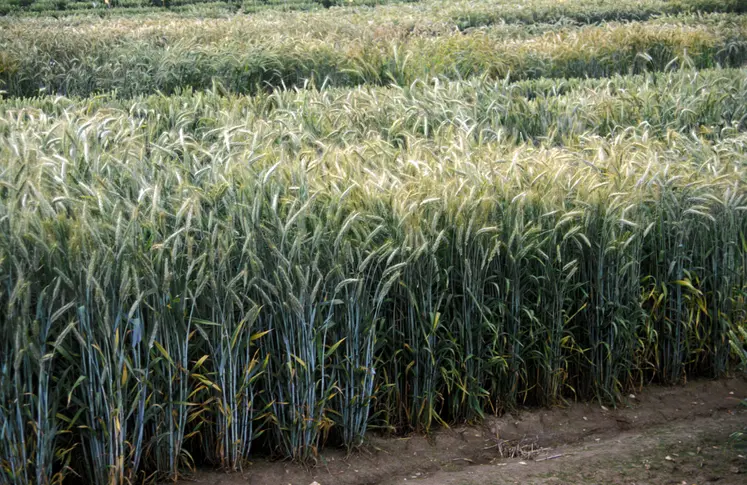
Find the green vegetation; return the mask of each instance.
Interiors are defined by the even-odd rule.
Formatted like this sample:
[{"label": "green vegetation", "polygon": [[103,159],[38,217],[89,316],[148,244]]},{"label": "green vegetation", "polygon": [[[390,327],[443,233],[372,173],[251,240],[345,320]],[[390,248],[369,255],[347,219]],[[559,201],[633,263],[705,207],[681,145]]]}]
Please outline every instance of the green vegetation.
[{"label": "green vegetation", "polygon": [[722,12],[741,13],[747,12],[747,4],[739,0],[631,0],[586,2],[543,0],[535,0],[527,2],[505,0],[498,2],[473,2],[455,10],[452,18],[458,21],[459,27],[463,29],[500,23],[517,23],[528,24],[556,22],[586,24],[615,21],[641,21],[664,15]]},{"label": "green vegetation", "polygon": [[[16,12],[0,21],[0,304],[0,478],[5,484],[58,483],[76,475],[96,485],[174,478],[197,463],[236,470],[255,452],[308,461],[327,443],[355,449],[369,429],[427,432],[436,425],[472,420],[525,403],[549,405],[573,398],[616,403],[628,389],[653,381],[675,383],[689,377],[725,375],[747,354],[747,68],[747,22],[741,2],[651,1],[554,2],[533,0],[520,8],[503,1],[396,4],[300,12],[272,10],[217,19],[165,13],[121,16],[116,5],[104,18],[78,14],[59,19]],[[501,14],[485,20],[462,22],[499,8]]]},{"label": "green vegetation", "polygon": [[464,34],[454,33],[455,26],[443,23],[425,29],[427,15],[415,10],[411,18],[393,19],[396,10],[376,18],[376,11],[348,14],[345,23],[329,13],[273,13],[263,16],[240,16],[227,19],[144,20],[139,18],[58,21],[9,19],[0,33],[0,80],[10,96],[35,96],[41,93],[80,97],[114,90],[124,98],[158,91],[169,95],[186,86],[199,90],[211,88],[215,82],[233,93],[253,93],[282,86],[304,86],[310,80],[317,86],[387,85],[393,83],[404,86],[431,76],[455,80],[478,76],[516,80],[549,77],[604,77],[612,75],[676,69],[742,66],[747,59],[747,17],[730,14],[704,15],[697,23],[685,18],[660,18],[637,23],[593,25],[570,29],[549,26],[533,34],[516,35],[522,26],[497,26]]},{"label": "green vegetation", "polygon": [[407,0],[207,0],[41,0],[0,0],[0,15],[33,16],[64,16],[84,14],[95,14],[101,16],[136,16],[145,14],[152,15],[168,12],[197,16],[222,17],[236,13],[255,13],[267,10],[296,11],[307,11],[340,6],[373,6],[385,3],[398,3]]}]

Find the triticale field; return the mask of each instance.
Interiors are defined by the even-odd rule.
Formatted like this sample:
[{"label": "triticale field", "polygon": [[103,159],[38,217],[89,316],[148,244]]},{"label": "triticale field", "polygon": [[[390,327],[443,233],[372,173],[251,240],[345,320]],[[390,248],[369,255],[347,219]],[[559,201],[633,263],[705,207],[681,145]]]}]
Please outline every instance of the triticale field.
[{"label": "triticale field", "polygon": [[323,447],[356,450],[373,434],[425,433],[529,406],[553,406],[588,400],[613,407],[644,385],[732,375],[747,363],[747,3],[743,0],[287,0],[96,0],[0,0],[0,483],[12,485],[79,483],[129,485],[176,479],[199,466],[237,471],[257,455],[313,463]]}]

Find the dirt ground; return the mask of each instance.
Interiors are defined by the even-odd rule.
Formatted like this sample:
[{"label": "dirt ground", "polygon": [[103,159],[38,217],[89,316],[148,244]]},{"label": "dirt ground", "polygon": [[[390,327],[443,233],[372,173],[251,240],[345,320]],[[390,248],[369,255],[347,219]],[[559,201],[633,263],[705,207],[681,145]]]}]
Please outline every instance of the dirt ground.
[{"label": "dirt ground", "polygon": [[182,482],[209,485],[309,485],[315,482],[321,485],[388,485],[412,483],[416,485],[591,484],[692,484],[747,485],[747,448],[736,446],[728,438],[736,431],[747,432],[747,409],[739,403],[747,397],[747,379],[692,382],[682,387],[649,387],[614,410],[593,403],[577,403],[564,408],[529,410],[488,420],[480,427],[457,427],[435,433],[431,437],[415,436],[403,438],[372,437],[362,451],[348,457],[336,450],[327,450],[320,456],[318,466],[309,469],[287,462],[257,461],[244,468],[244,472],[231,474],[203,471]]}]

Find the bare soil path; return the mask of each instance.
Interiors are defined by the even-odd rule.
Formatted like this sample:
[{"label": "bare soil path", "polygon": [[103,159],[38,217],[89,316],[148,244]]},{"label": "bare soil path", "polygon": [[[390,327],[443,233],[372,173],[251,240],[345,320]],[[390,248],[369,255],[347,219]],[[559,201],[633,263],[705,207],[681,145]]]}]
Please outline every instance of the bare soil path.
[{"label": "bare soil path", "polygon": [[747,449],[732,444],[728,438],[736,431],[747,432],[747,409],[739,404],[747,395],[747,381],[742,378],[716,381],[700,381],[677,387],[649,387],[616,409],[609,409],[593,403],[577,403],[564,408],[525,411],[488,420],[480,427],[458,427],[438,432],[429,437],[417,436],[394,438],[372,437],[363,451],[349,457],[336,450],[324,451],[316,467],[309,469],[287,462],[257,461],[246,467],[243,473],[228,474],[204,471],[183,482],[207,485],[308,485],[314,482],[323,485],[403,485],[606,484],[690,484],[747,485]]}]

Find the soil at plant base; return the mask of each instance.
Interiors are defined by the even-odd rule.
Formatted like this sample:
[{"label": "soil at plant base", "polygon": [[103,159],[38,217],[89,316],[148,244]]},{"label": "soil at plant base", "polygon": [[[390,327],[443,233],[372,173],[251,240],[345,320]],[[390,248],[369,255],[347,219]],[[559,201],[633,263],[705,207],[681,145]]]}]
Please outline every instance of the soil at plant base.
[{"label": "soil at plant base", "polygon": [[338,450],[326,450],[319,456],[317,467],[307,468],[287,462],[257,461],[247,465],[242,473],[228,474],[203,470],[182,482],[212,485],[308,485],[316,482],[321,485],[382,485],[601,484],[747,484],[747,449],[729,440],[733,432],[747,432],[747,408],[739,404],[747,397],[747,379],[735,378],[726,380],[693,382],[679,387],[647,387],[641,394],[631,395],[617,410],[590,403],[575,403],[563,408],[526,410],[491,419],[476,427],[454,427],[436,432],[428,437],[418,435],[402,438],[371,437],[362,451],[347,457]]}]

